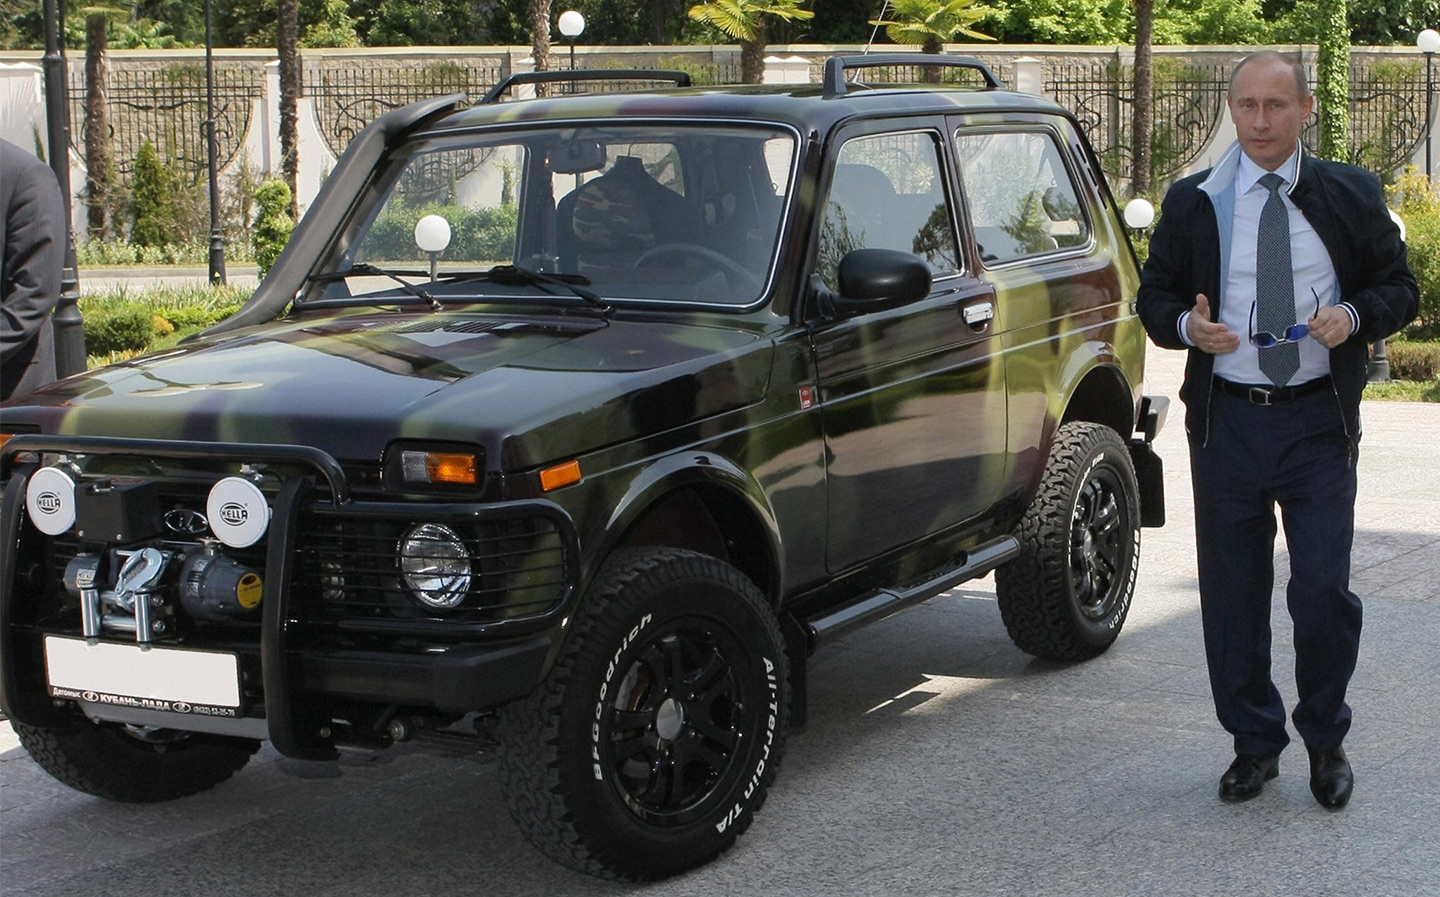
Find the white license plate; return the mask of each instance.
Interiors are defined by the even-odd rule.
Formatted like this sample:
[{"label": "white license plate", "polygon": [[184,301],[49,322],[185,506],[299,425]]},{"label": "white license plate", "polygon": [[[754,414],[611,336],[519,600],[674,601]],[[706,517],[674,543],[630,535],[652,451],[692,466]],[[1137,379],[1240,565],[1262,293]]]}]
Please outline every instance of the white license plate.
[{"label": "white license plate", "polygon": [[45,648],[50,696],[104,705],[188,714],[230,717],[238,716],[241,703],[238,657],[231,653],[184,650],[104,642],[91,644],[82,639],[46,635]]}]

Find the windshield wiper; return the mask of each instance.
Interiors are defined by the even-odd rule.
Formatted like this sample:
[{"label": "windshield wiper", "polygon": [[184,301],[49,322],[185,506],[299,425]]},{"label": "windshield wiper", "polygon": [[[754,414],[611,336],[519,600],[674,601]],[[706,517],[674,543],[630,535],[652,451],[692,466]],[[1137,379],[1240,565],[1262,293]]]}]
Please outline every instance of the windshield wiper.
[{"label": "windshield wiper", "polygon": [[[512,265],[498,265],[485,272],[460,275],[447,279],[448,283],[461,283],[480,280],[506,285],[534,286],[539,287],[551,295],[572,295],[583,300],[590,306],[607,315],[613,311],[613,307],[598,294],[583,287],[591,282],[581,275],[544,273]],[[546,287],[556,287],[566,292],[559,293]]]},{"label": "windshield wiper", "polygon": [[443,304],[431,293],[402,279],[401,274],[410,274],[414,276],[423,276],[423,272],[411,272],[407,271],[395,272],[367,263],[359,263],[344,270],[325,274],[312,275],[306,279],[312,282],[327,282],[341,280],[351,276],[362,275],[384,276],[396,282],[407,293],[427,303],[431,310],[437,312],[443,310]]}]

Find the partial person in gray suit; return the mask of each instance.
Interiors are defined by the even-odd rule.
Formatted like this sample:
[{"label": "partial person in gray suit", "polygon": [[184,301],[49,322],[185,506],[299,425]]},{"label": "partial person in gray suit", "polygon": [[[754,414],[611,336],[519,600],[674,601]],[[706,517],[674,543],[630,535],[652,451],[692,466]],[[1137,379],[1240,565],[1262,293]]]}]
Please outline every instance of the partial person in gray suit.
[{"label": "partial person in gray suit", "polygon": [[0,140],[0,401],[30,391],[57,378],[51,315],[60,293],[66,238],[63,197],[54,172],[34,155],[7,141]]}]

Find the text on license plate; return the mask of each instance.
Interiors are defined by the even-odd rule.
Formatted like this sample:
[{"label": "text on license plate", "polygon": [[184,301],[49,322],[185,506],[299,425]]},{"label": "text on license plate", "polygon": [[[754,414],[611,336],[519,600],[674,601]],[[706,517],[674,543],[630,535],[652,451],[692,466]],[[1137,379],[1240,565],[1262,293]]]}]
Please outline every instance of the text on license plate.
[{"label": "text on license plate", "polygon": [[223,717],[238,717],[241,700],[237,657],[231,653],[185,650],[102,642],[92,644],[82,639],[46,635],[45,642],[49,694],[54,697],[150,710]]}]

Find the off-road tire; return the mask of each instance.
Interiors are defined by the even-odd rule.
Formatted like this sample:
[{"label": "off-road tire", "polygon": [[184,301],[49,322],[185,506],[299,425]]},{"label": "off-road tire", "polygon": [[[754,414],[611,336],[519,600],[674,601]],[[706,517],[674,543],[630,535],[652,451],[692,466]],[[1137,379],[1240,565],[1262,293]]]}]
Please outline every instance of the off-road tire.
[{"label": "off-road tire", "polygon": [[40,728],[11,722],[19,740],[35,762],[56,779],[76,790],[113,801],[137,803],[163,802],[206,791],[232,777],[260,748],[257,740],[164,730],[134,729],[117,724],[80,720],[69,726]]},{"label": "off-road tire", "polygon": [[778,767],[786,734],[788,665],[778,621],[758,589],[734,567],[706,555],[672,548],[620,551],[607,562],[588,592],[552,673],[526,700],[503,709],[500,722],[502,780],[510,812],[526,837],[546,855],[572,868],[609,879],[654,880],[704,864],[731,847],[759,810]]},{"label": "off-road tire", "polygon": [[1128,449],[1115,430],[1095,423],[1071,422],[1060,426],[1037,494],[1017,529],[1022,554],[996,571],[998,603],[1006,629],[1016,646],[1036,656],[1062,660],[1084,660],[1104,652],[1118,638],[1132,599],[1139,559],[1140,517],[1138,485]]}]

